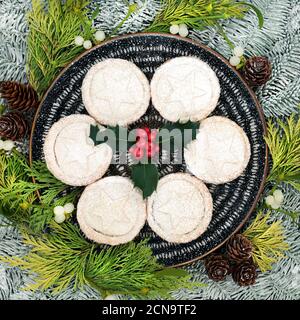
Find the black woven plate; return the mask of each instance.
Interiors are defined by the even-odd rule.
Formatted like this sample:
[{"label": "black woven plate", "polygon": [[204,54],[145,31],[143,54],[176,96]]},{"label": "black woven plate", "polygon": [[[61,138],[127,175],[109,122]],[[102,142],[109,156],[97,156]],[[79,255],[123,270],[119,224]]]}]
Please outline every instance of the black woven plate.
[{"label": "black woven plate", "polygon": [[[209,188],[213,196],[214,206],[213,218],[206,232],[198,239],[187,244],[179,245],[165,242],[152,232],[147,225],[140,234],[139,239],[149,237],[151,248],[160,261],[166,265],[177,265],[193,261],[218,247],[244,223],[255,206],[263,187],[266,174],[267,162],[267,152],[263,137],[265,129],[264,119],[258,103],[253,93],[247,86],[238,74],[222,57],[211,50],[193,41],[169,35],[151,34],[136,34],[113,39],[85,53],[68,66],[54,82],[44,97],[36,116],[31,137],[30,156],[31,160],[43,159],[42,151],[44,139],[52,125],[62,117],[76,113],[86,113],[81,96],[81,88],[82,82],[88,70],[96,63],[108,58],[120,58],[130,60],[140,67],[150,81],[156,68],[169,59],[180,56],[195,56],[207,62],[216,73],[221,85],[221,96],[218,106],[213,114],[225,116],[234,121],[244,129],[250,141],[252,154],[248,167],[242,176],[230,183],[217,186],[210,185]],[[151,127],[155,127],[164,121],[151,105],[147,113],[137,124],[143,122],[149,123]],[[161,176],[174,172],[186,170],[184,166],[159,166]],[[119,175],[127,175],[127,166],[111,166],[108,174]]]}]

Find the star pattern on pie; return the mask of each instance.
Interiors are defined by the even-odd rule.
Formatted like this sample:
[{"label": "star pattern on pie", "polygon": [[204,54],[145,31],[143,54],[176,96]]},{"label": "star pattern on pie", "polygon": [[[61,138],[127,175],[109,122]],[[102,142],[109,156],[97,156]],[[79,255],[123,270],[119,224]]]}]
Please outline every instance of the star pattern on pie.
[{"label": "star pattern on pie", "polygon": [[[92,146],[84,144],[77,144],[78,140],[76,137],[72,138],[68,137],[63,137],[64,145],[64,147],[66,151],[64,155],[63,159],[60,160],[58,164],[62,166],[65,166],[72,163],[76,163],[83,172],[85,172],[89,169],[90,159],[94,157],[96,153],[96,149]],[[85,157],[82,156],[85,155]]]},{"label": "star pattern on pie", "polygon": [[[190,191],[186,192],[182,192],[177,190],[173,192],[173,197],[169,197],[166,202],[161,202],[160,198],[158,201],[159,205],[155,207],[155,211],[164,214],[166,219],[168,220],[171,227],[172,232],[178,234],[182,233],[182,226],[187,222],[190,226],[190,221],[193,221],[193,225],[197,226],[196,225],[199,220],[199,209],[195,206],[195,202],[200,200],[202,204],[203,202],[202,197],[201,200],[195,189],[192,193]],[[177,200],[175,204],[174,198]],[[167,225],[164,227],[168,227]]]},{"label": "star pattern on pie", "polygon": [[196,239],[205,231],[212,218],[212,209],[213,211],[212,197],[209,191],[202,181],[187,173],[173,173],[164,177],[159,181],[157,191],[150,196],[147,206],[148,216],[147,220],[150,227],[162,238],[169,242],[180,243],[186,243]]},{"label": "star pattern on pie", "polygon": [[[120,109],[116,109],[114,106],[118,105],[124,107],[124,109],[127,107],[138,109],[141,102],[137,102],[135,98],[136,96],[138,83],[136,76],[131,74],[131,75],[126,74],[122,77],[114,75],[108,74],[109,71],[103,70],[101,75],[97,74],[97,78],[98,82],[101,78],[101,86],[98,87],[95,96],[98,101],[105,101],[107,105],[103,105],[101,111],[102,113],[113,117],[120,116]],[[116,94],[112,95],[111,92],[116,92]],[[124,97],[124,92],[126,92],[126,96]],[[111,79],[108,81],[107,79]]]},{"label": "star pattern on pie", "polygon": [[[191,71],[181,79],[175,76],[170,76],[165,79],[170,89],[170,93],[167,97],[163,98],[164,102],[169,105],[173,104],[177,104],[181,106],[185,112],[182,112],[188,115],[191,111],[190,108],[192,105],[192,113],[197,105],[196,100],[202,98],[208,94],[199,83],[197,80],[197,76],[199,72],[195,71]],[[178,97],[179,93],[182,96],[187,97],[183,100],[179,100]],[[184,85],[186,83],[192,83],[188,86]]]},{"label": "star pattern on pie", "polygon": [[[231,164],[235,165],[240,163],[240,150],[237,150],[236,146],[239,141],[238,137],[231,137],[220,139],[220,136],[214,134],[208,135],[206,134],[207,141],[209,148],[206,153],[205,157],[206,161],[210,162],[213,169],[214,167],[216,172],[221,172],[224,170],[224,166]],[[216,153],[222,155],[222,161],[218,161],[220,160],[215,157]],[[217,130],[216,126],[213,130]]]},{"label": "star pattern on pie", "polygon": [[82,99],[85,107],[89,114],[93,116],[101,125],[117,126],[115,125],[126,126],[138,120],[146,111],[149,106],[150,98],[150,87],[149,82],[146,76],[135,64],[130,61],[122,59],[117,59],[109,58],[95,64],[87,73],[82,83]]},{"label": "star pattern on pie", "polygon": [[128,242],[134,239],[138,234],[146,222],[146,204],[141,194],[134,186],[129,178],[118,176],[110,176],[99,180],[86,188],[78,202],[77,211],[77,220],[82,230],[88,238],[99,243],[103,243],[111,245],[116,245]]},{"label": "star pattern on pie", "polygon": [[[115,178],[110,176],[97,181],[87,187],[86,191],[90,186],[96,194],[96,201],[94,193],[82,197],[84,204],[78,205],[77,215],[79,224],[87,237],[97,242],[115,245],[132,240],[139,232],[145,223],[148,214],[148,223],[157,234],[171,242],[185,243],[198,238],[206,229],[211,220],[213,208],[211,195],[205,185],[197,178],[187,173],[179,173],[178,176],[167,181],[170,185],[165,189],[162,196],[158,195],[159,189],[151,200],[151,205],[146,204],[140,193],[132,186],[128,191],[128,183],[125,189],[114,180],[108,189],[105,183],[101,185],[104,179]],[[161,84],[163,88],[158,95],[167,106],[167,116],[175,111],[179,113],[179,120],[188,119],[192,121],[199,121],[203,119],[198,114],[202,112],[202,116],[206,117],[216,106],[216,101],[219,97],[219,83],[210,67],[201,61],[203,66],[184,64],[182,60],[177,66],[179,73],[172,72],[158,81],[157,87]],[[147,92],[144,87],[148,80],[140,81],[138,74],[114,66],[106,69],[105,63],[87,77],[87,91],[92,97],[83,98],[87,110],[96,118],[101,113],[105,115],[102,119],[108,118],[122,119],[123,112],[138,113],[144,104],[142,93],[147,97]],[[229,164],[239,164],[241,160],[239,156],[240,150],[241,137],[227,135],[226,130],[222,135],[218,130],[218,122],[211,124],[212,134],[205,133],[207,148],[204,161],[218,174],[223,171],[225,166]],[[60,162],[65,166],[74,162],[78,170],[88,171],[97,152],[92,144],[88,143],[88,129],[79,134],[72,136],[72,128],[66,128],[60,139],[65,143],[62,157]],[[94,99],[96,109],[89,109],[86,105]],[[171,180],[176,182],[175,186],[170,186]],[[102,124],[100,115],[98,121]],[[212,85],[218,84],[217,89]],[[148,94],[150,99],[150,86]],[[202,111],[207,107],[211,109]]]},{"label": "star pattern on pie", "polygon": [[197,136],[196,140],[192,141],[185,149],[184,154],[188,169],[196,176],[200,179],[208,183],[217,184],[221,184],[232,181],[242,174],[248,164],[251,154],[251,150],[249,141],[244,131],[234,122],[224,117],[214,116],[201,121],[200,130]]},{"label": "star pattern on pie", "polygon": [[101,211],[96,210],[93,214],[99,218],[101,222],[102,230],[96,230],[100,232],[103,231],[104,233],[109,230],[112,225],[121,224],[130,224],[132,219],[129,218],[127,209],[129,200],[131,195],[132,191],[131,191],[120,197],[114,197],[104,189],[102,187],[101,193],[99,193],[99,199],[96,200],[102,204]]}]

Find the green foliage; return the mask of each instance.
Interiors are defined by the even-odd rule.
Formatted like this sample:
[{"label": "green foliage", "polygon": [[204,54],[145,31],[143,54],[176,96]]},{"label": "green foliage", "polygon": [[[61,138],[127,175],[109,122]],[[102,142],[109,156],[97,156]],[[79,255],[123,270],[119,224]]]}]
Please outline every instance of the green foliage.
[{"label": "green foliage", "polygon": [[269,223],[268,222],[271,213],[269,212],[264,216],[261,210],[257,215],[255,219],[247,229],[243,233],[252,243],[254,249],[252,255],[254,262],[259,268],[263,272],[267,271],[272,269],[272,264],[278,261],[284,257],[283,251],[288,250],[289,246],[285,241],[283,231],[284,229],[280,221]]},{"label": "green foliage", "polygon": [[[199,131],[199,126],[201,125],[197,122],[193,122],[189,121],[185,123],[175,122],[177,123],[168,123],[163,126],[160,130],[159,132],[160,136],[158,134],[157,140],[161,135],[160,144],[162,145],[166,143],[167,142],[171,143],[170,144],[171,149],[182,148],[189,144],[192,140],[196,139],[196,137]],[[167,139],[168,140],[164,139],[164,131],[171,134],[171,136],[167,135],[166,134]]]},{"label": "green foliage", "polygon": [[174,271],[174,269],[164,269],[158,264],[149,247],[143,242],[136,244],[132,242],[124,245],[100,249],[84,239],[77,226],[67,222],[61,225],[51,222],[51,233],[40,237],[36,237],[24,234],[24,243],[31,246],[31,250],[25,257],[2,257],[0,260],[13,266],[29,271],[36,276],[35,281],[28,289],[32,290],[43,289],[41,290],[52,289],[54,293],[60,292],[71,286],[75,289],[81,288],[85,285],[93,286],[104,295],[113,293],[128,294],[138,298],[144,298],[169,297],[169,291],[181,288],[192,288],[203,284],[189,282],[190,276],[184,271]]},{"label": "green foliage", "polygon": [[74,40],[76,36],[81,35],[86,39],[92,39],[93,32],[92,21],[87,15],[91,13],[87,7],[91,1],[83,0],[69,0],[65,1],[59,0],[49,0],[45,1],[39,0],[32,0],[32,9],[28,16],[29,31],[28,42],[27,71],[28,70],[29,81],[41,97],[63,67],[64,67],[81,53],[85,49],[81,47],[74,46]]},{"label": "green foliage", "polygon": [[0,105],[0,115],[1,115],[5,112],[7,107],[5,105],[1,104]]},{"label": "green foliage", "polygon": [[264,18],[262,13],[259,8],[258,8],[254,5],[250,3],[246,2],[237,2],[241,5],[245,5],[244,6],[248,7],[254,11],[258,19],[259,27],[261,29],[263,28],[264,24]]},{"label": "green foliage", "polygon": [[263,17],[259,9],[247,2],[238,2],[234,0],[162,0],[162,9],[147,30],[147,31],[162,32],[169,32],[169,29],[172,24],[179,24],[183,23],[193,29],[197,29],[201,30],[208,26],[215,26],[221,20],[225,20],[234,18],[239,19],[243,19],[246,13],[252,8],[258,16],[259,22],[259,26],[262,27],[263,23]]},{"label": "green foliage", "polygon": [[[22,209],[22,202],[19,198],[17,193],[14,197],[11,192],[14,190],[16,183],[21,180],[25,181],[29,181],[26,171],[27,167],[28,167],[26,159],[20,154],[16,151],[9,155],[2,151],[0,151],[0,198],[1,208],[0,213],[5,216],[16,225],[21,225],[26,222],[29,218],[29,214],[28,207]],[[27,199],[28,203],[32,203],[35,199],[35,195],[30,195]]]},{"label": "green foliage", "polygon": [[[103,143],[107,143],[114,151],[121,151],[125,152],[132,146],[136,143],[135,134],[131,137],[129,137],[128,129],[124,127],[116,126],[117,127],[108,126],[104,129],[99,127],[98,125],[90,125],[90,134],[89,136],[93,141],[96,146]],[[131,141],[129,138],[132,138]]]},{"label": "green foliage", "polygon": [[155,164],[147,163],[139,163],[131,166],[131,177],[134,183],[134,185],[142,190],[144,199],[148,197],[156,190],[159,178],[159,175],[158,170]]},{"label": "green foliage", "polygon": [[277,119],[277,124],[271,120],[268,123],[268,133],[265,139],[270,151],[272,158],[272,167],[267,180],[273,182],[277,185],[283,182],[289,184],[300,191],[300,119],[297,120],[295,115],[291,115],[286,122]]},{"label": "green foliage", "polygon": [[31,285],[28,289],[34,290],[52,288],[55,293],[67,288],[73,281],[76,288],[84,283],[83,274],[86,260],[91,250],[89,243],[82,237],[76,227],[70,223],[66,223],[62,226],[52,223],[53,228],[51,234],[45,234],[37,237],[23,233],[23,240],[24,244],[31,246],[31,251],[24,257],[5,258],[1,256],[1,260],[8,263],[12,266],[17,266],[24,270],[28,270],[36,275],[35,283]]},{"label": "green foliage", "polygon": [[63,196],[62,195],[65,191],[69,191],[69,187],[53,177],[43,162],[38,161],[33,163],[30,168],[25,157],[14,149],[11,155],[7,155],[1,151],[0,156],[0,200],[2,209],[1,212],[15,224],[22,227],[27,226],[34,232],[42,231],[47,224],[53,217],[53,208],[57,205],[63,205],[69,202],[74,202],[81,189],[79,188],[72,190]]},{"label": "green foliage", "polygon": [[131,16],[133,13],[137,12],[139,8],[137,4],[136,3],[130,4],[129,5],[129,1],[126,1],[128,5],[128,10],[126,15],[122,21],[117,25],[111,33],[110,36],[112,36],[118,33],[118,32],[124,24]]},{"label": "green foliage", "polygon": [[[159,131],[159,133],[156,138],[156,143],[160,144],[161,148],[167,145],[170,146],[171,153],[175,149],[181,148],[181,151],[191,140],[195,139],[199,130],[199,123],[189,121],[183,124],[178,122],[165,124]],[[96,125],[90,125],[90,134],[89,136],[93,141],[95,145],[106,143],[111,146],[112,150],[126,151],[136,143],[136,136],[135,131],[132,136],[128,132],[127,128],[117,126],[113,127],[108,126],[105,130]],[[148,163],[148,158],[144,157],[141,162],[131,166],[131,178],[133,181],[135,186],[142,190],[144,199],[148,197],[156,190],[159,178],[159,174],[156,166],[152,163]]]}]

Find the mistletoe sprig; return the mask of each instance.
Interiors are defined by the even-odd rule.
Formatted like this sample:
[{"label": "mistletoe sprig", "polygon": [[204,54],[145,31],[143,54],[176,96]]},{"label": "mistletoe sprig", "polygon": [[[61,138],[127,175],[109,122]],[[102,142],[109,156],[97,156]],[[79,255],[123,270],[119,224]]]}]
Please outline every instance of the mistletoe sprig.
[{"label": "mistletoe sprig", "polygon": [[[72,202],[76,203],[77,197],[81,192],[82,188],[76,188],[72,190],[52,176],[43,162],[33,162],[31,168],[25,157],[14,149],[11,154],[0,152],[0,214],[4,215],[11,224],[18,227],[22,231],[24,244],[29,246],[29,252],[24,256],[9,257],[0,255],[0,261],[27,271],[35,275],[35,283],[26,289],[35,290],[42,290],[51,289],[53,293],[59,293],[68,288],[81,289],[86,285],[90,285],[100,292],[103,297],[111,293],[128,294],[137,298],[156,298],[160,297],[169,298],[171,290],[183,288],[195,288],[203,284],[190,282],[191,277],[186,271],[162,267],[153,255],[150,247],[146,245],[146,241],[136,244],[132,242],[118,247],[107,248],[90,242],[85,239],[76,225],[69,221],[59,224],[54,221],[53,207]],[[35,183],[32,182],[31,178],[35,178]],[[43,232],[46,227],[48,232]],[[41,196],[38,197],[37,190]],[[61,196],[62,191],[65,195]]]},{"label": "mistletoe sprig", "polygon": [[39,161],[33,162],[32,166],[29,166],[26,157],[15,150],[9,155],[2,151],[0,153],[0,214],[4,215],[15,225],[30,232],[37,233],[42,232],[53,218],[53,211],[55,206],[62,206],[67,203],[74,202],[81,191],[81,188],[70,190],[70,187],[58,180],[49,172],[45,163]]},{"label": "mistletoe sprig", "polygon": [[[103,31],[94,29],[94,21],[98,16],[100,12],[100,6],[98,5],[95,10],[91,10],[91,0],[45,0],[32,0],[32,8],[28,15],[29,36],[28,38],[27,69],[29,81],[41,98],[54,79],[65,66],[76,58],[80,53],[105,39],[105,35]],[[136,4],[128,4],[128,11],[124,18],[109,35],[111,37],[117,34],[120,29],[124,24],[139,8]]]},{"label": "mistletoe sprig", "polygon": [[194,1],[186,0],[162,0],[162,8],[155,18],[151,25],[145,30],[152,32],[169,32],[171,26],[183,24],[195,30],[202,30],[209,26],[216,27],[232,49],[234,47],[224,31],[220,23],[222,20],[235,19],[243,19],[248,11],[253,10],[258,17],[259,27],[262,28],[264,23],[263,15],[257,7],[246,1],[224,0],[198,0]]},{"label": "mistletoe sprig", "polygon": [[105,142],[110,145],[113,150],[123,154],[129,151],[133,158],[134,164],[130,164],[131,174],[131,178],[135,186],[142,190],[144,199],[148,197],[156,190],[159,179],[159,173],[156,165],[159,155],[160,150],[165,146],[169,147],[169,153],[177,149],[182,150],[191,140],[195,139],[199,128],[199,123],[189,122],[183,124],[178,122],[166,124],[158,130],[152,130],[145,128],[136,129],[129,133],[127,128],[116,126],[103,129],[96,125],[90,125],[90,137],[96,146]]},{"label": "mistletoe sprig", "polygon": [[32,8],[28,16],[29,33],[28,40],[27,66],[29,81],[40,97],[44,94],[48,87],[63,67],[77,57],[85,48],[74,45],[74,40],[77,35],[81,34],[88,39],[92,37],[94,30],[92,24],[94,16],[88,6],[91,2],[87,0],[69,0],[65,1],[59,0],[47,0],[46,2],[41,0],[32,0]]}]

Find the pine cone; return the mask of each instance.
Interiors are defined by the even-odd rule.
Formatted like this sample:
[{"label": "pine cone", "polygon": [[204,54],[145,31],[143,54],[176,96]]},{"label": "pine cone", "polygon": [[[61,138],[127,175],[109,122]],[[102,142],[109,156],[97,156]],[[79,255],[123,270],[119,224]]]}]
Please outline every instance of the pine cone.
[{"label": "pine cone", "polygon": [[233,280],[238,284],[241,286],[247,286],[252,285],[255,283],[257,276],[256,267],[251,260],[248,260],[237,265],[234,269],[232,273]]},{"label": "pine cone", "polygon": [[209,278],[215,281],[221,281],[225,279],[228,274],[230,274],[230,267],[229,262],[227,258],[221,254],[214,254],[210,256],[205,260],[205,267]]},{"label": "pine cone", "polygon": [[8,104],[11,109],[16,111],[23,112],[27,111],[32,108],[36,109],[39,103],[37,94],[33,88],[28,84],[22,84],[17,82],[11,81],[4,81],[0,83],[0,93],[1,97],[7,100]]},{"label": "pine cone", "polygon": [[272,71],[272,67],[270,61],[265,57],[253,57],[249,59],[248,59],[244,68],[244,77],[246,81],[250,86],[255,87],[264,85],[270,78],[271,76]]},{"label": "pine cone", "polygon": [[26,135],[28,131],[28,125],[27,123],[23,117],[19,112],[10,112],[0,117],[0,136],[13,140],[19,140],[23,139]]},{"label": "pine cone", "polygon": [[252,253],[253,247],[251,241],[241,234],[236,234],[231,237],[227,243],[226,249],[227,251],[228,256],[233,260],[238,262],[250,259],[252,257]]}]

